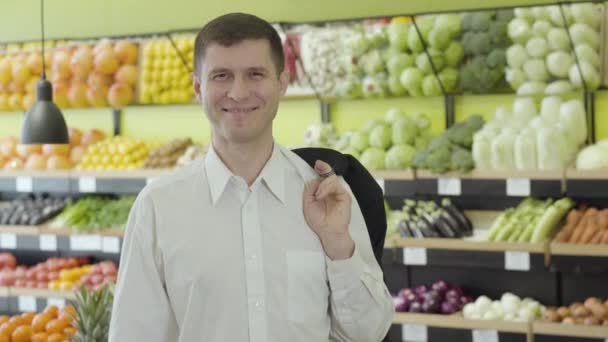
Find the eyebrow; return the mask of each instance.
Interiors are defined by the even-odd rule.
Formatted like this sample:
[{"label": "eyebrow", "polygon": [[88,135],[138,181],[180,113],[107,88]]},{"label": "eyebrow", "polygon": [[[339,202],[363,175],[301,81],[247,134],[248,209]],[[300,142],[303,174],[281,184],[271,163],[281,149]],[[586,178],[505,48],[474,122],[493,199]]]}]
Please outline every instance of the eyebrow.
[{"label": "eyebrow", "polygon": [[[250,72],[252,71],[255,72],[261,72],[265,73],[268,72],[268,68],[261,66],[258,66],[254,67],[249,67],[245,69]],[[213,68],[209,73],[209,74],[228,73],[232,72],[232,70],[228,68]]]}]

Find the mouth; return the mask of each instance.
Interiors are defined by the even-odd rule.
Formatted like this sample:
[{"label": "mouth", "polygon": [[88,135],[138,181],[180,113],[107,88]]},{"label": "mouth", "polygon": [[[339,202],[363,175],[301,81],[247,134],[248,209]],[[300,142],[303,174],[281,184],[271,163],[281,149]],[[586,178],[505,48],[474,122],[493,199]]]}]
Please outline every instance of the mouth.
[{"label": "mouth", "polygon": [[258,109],[259,107],[260,106],[257,106],[253,107],[249,107],[229,108],[222,108],[222,111],[227,113],[236,114],[245,114],[250,113]]}]

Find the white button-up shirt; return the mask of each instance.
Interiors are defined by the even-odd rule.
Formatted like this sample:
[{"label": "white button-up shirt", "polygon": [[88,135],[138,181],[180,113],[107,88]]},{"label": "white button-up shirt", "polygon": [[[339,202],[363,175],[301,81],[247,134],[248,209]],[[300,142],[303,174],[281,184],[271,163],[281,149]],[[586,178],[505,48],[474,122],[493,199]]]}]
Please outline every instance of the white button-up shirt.
[{"label": "white button-up shirt", "polygon": [[303,193],[305,184],[316,176],[314,169],[292,152],[276,144],[271,157],[254,183],[249,188],[243,179],[232,174],[211,147],[205,157],[149,184],[141,191],[129,217],[121,258],[110,329],[110,342],[246,342],[310,342],[349,341],[374,342],[383,339],[391,324],[393,313],[392,299],[383,281],[382,271],[375,260],[362,214],[354,197],[350,231],[356,247],[351,259],[333,261],[326,256],[319,239],[306,223],[303,212]]}]

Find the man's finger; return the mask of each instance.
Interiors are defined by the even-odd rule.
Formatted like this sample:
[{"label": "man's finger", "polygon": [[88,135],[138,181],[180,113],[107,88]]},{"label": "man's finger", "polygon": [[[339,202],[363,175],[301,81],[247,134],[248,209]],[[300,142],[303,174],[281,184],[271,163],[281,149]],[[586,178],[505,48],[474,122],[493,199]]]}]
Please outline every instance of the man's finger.
[{"label": "man's finger", "polygon": [[314,202],[316,198],[316,194],[319,188],[321,182],[320,181],[315,179],[316,180],[313,180],[305,186],[304,193],[304,199],[305,203],[310,202]]},{"label": "man's finger", "polygon": [[333,176],[320,183],[319,187],[315,195],[316,199],[320,200],[325,198],[330,195],[335,196],[342,196],[348,194],[346,190],[342,185],[338,177]]},{"label": "man's finger", "polygon": [[322,175],[330,173],[332,170],[331,166],[325,162],[321,160],[317,160],[314,167],[315,171],[318,175]]}]

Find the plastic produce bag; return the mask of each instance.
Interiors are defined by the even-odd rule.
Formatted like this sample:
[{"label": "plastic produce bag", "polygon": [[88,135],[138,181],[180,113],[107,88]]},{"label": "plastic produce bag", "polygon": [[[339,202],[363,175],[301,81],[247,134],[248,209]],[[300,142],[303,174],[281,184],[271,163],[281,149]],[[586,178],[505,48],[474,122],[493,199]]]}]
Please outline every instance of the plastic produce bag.
[{"label": "plastic produce bag", "polygon": [[492,168],[491,157],[491,135],[486,131],[480,131],[475,133],[473,137],[472,153],[473,159],[475,163],[475,168],[483,170],[487,170]]},{"label": "plastic produce bag", "polygon": [[515,165],[516,169],[521,170],[533,170],[537,169],[537,155],[536,136],[535,132],[531,129],[526,129],[522,131],[516,139],[514,145],[514,151]]},{"label": "plastic produce bag", "polygon": [[555,128],[551,127],[540,127],[536,133],[538,170],[558,170],[562,168],[562,152],[558,143],[559,139],[563,139]]},{"label": "plastic produce bag", "polygon": [[543,99],[541,103],[541,109],[540,114],[543,119],[549,122],[553,122],[554,123],[559,121],[560,113],[560,107],[562,103],[561,98],[557,96],[548,96]]},{"label": "plastic produce bag", "polygon": [[573,141],[577,146],[584,143],[587,138],[587,129],[585,111],[583,104],[580,100],[571,100],[561,104],[560,108],[559,117],[560,123],[571,130],[572,132]]},{"label": "plastic produce bag", "polygon": [[526,97],[527,98],[518,98],[514,100],[513,105],[513,121],[517,123],[521,123],[526,124],[535,117],[537,116],[538,112],[534,99]]},{"label": "plastic produce bag", "polygon": [[492,168],[498,170],[510,170],[515,169],[514,154],[514,145],[516,137],[514,131],[509,129],[505,129],[501,134],[493,139],[491,145],[491,160]]}]

